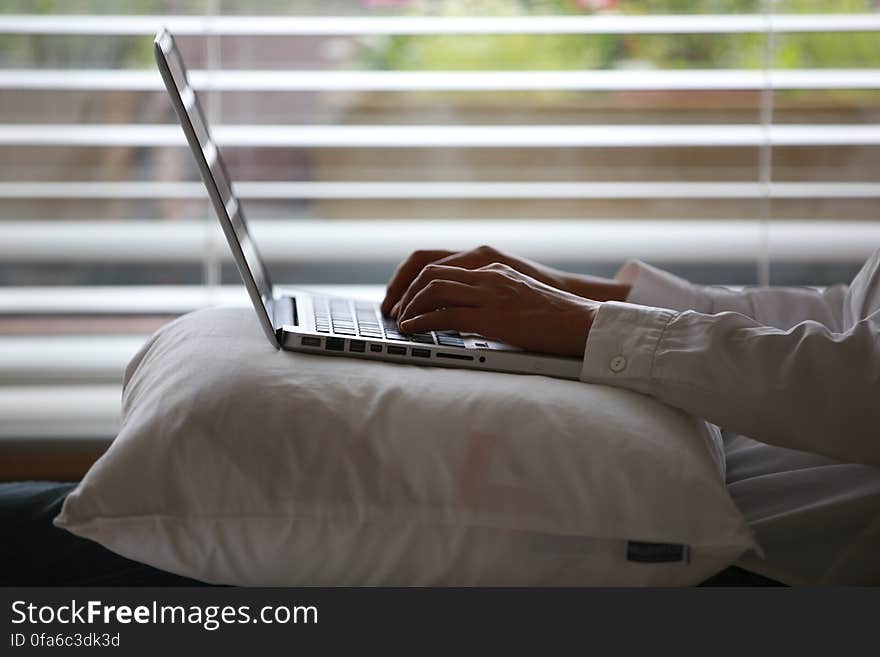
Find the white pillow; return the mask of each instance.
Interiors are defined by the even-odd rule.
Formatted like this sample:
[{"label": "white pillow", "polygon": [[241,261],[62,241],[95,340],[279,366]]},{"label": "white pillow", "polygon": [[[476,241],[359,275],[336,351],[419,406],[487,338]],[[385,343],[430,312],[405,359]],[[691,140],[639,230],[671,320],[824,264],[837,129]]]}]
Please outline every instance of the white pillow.
[{"label": "white pillow", "polygon": [[400,365],[275,351],[262,334],[250,309],[199,311],[168,324],[149,340],[127,368],[121,433],[68,498],[54,523],[134,560],[206,582],[245,585],[684,585],[696,583],[729,565],[755,543],[724,485],[721,441],[714,427],[641,395],[612,388],[549,378]]}]

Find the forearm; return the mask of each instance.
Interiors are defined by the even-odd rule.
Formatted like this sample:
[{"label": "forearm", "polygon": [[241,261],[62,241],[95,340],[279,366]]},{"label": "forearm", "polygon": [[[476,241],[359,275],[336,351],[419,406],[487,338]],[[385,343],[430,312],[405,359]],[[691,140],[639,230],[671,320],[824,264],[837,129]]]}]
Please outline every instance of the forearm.
[{"label": "forearm", "polygon": [[675,275],[642,262],[634,260],[627,263],[616,275],[617,282],[630,284],[631,292],[626,300],[634,304],[674,309],[680,311],[691,310],[707,314],[715,314],[723,312],[735,312],[752,318],[763,325],[786,329],[806,320],[816,321],[833,330],[839,331],[845,329],[844,306],[848,286],[840,285],[821,290],[805,287],[747,287],[738,291],[719,286],[697,285]]},{"label": "forearm", "polygon": [[607,301],[626,301],[632,285],[626,282],[583,274],[578,274],[556,271],[557,287],[584,298],[602,302]]},{"label": "forearm", "polygon": [[770,444],[827,455],[844,461],[880,464],[880,440],[876,428],[880,424],[880,342],[880,314],[863,320],[844,333],[834,333],[817,322],[803,322],[788,331],[767,327],[744,315],[729,313],[714,315],[642,307],[629,304],[604,304],[597,314],[586,346],[582,380],[637,390],[709,421]]}]

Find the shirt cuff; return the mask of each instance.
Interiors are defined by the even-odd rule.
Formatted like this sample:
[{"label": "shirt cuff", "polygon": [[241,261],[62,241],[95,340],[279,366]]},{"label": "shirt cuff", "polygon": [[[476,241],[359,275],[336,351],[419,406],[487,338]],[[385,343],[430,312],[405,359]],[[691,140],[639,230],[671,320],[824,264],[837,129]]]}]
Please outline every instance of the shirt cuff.
[{"label": "shirt cuff", "polygon": [[703,311],[700,307],[702,300],[697,287],[688,281],[672,274],[637,260],[629,260],[617,273],[615,280],[630,285],[631,289],[626,300],[629,303],[662,308],[667,308],[680,311],[689,310]]},{"label": "shirt cuff", "polygon": [[589,333],[580,378],[582,382],[611,384],[639,388],[638,382],[648,382],[652,377],[655,353],[670,322],[678,316],[677,312],[668,309],[642,306],[624,302],[605,302],[600,306]]}]

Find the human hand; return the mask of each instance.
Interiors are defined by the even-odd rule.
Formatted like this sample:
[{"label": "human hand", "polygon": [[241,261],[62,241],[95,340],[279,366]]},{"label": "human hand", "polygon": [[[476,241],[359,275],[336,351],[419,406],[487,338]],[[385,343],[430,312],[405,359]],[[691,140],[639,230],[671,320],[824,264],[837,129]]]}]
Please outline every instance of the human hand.
[{"label": "human hand", "polygon": [[506,264],[516,270],[546,284],[562,289],[561,272],[537,263],[509,254],[488,246],[481,246],[470,250],[458,252],[446,250],[422,250],[413,252],[397,269],[389,282],[385,299],[381,307],[383,313],[397,319],[402,306],[399,302],[404,294],[425,266],[432,264],[469,269],[475,269],[494,263]]},{"label": "human hand", "polygon": [[422,250],[414,252],[398,266],[387,287],[386,295],[381,306],[382,313],[393,318],[398,318],[402,307],[400,300],[425,266],[432,264],[473,270],[494,263],[504,264],[525,275],[552,287],[589,299],[599,301],[614,300],[625,301],[630,286],[612,280],[580,274],[564,272],[542,264],[504,252],[489,246],[481,246],[467,251],[433,250]]},{"label": "human hand", "polygon": [[398,320],[400,329],[407,333],[421,333],[433,330],[455,330],[460,332],[475,333],[535,352],[581,357],[584,352],[589,330],[600,304],[551,286],[501,263],[492,263],[475,269],[435,264],[425,265],[399,300]]}]

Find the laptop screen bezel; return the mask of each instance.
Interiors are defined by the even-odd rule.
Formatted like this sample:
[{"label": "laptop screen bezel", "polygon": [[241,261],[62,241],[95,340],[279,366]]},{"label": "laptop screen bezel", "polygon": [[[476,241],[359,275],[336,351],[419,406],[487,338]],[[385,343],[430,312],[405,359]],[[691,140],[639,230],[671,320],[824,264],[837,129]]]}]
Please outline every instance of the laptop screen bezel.
[{"label": "laptop screen bezel", "polygon": [[[241,204],[235,195],[218,147],[211,136],[210,128],[202,110],[197,96],[189,81],[184,64],[172,36],[168,30],[162,29],[156,36],[154,42],[154,54],[167,91],[194,158],[207,191],[261,325],[268,338],[276,347],[280,346],[277,329],[273,322],[274,312],[273,288],[266,269],[248,229]],[[199,138],[190,111],[194,115],[208,141],[213,147],[216,173],[208,161]],[[243,249],[239,234],[245,238],[257,270],[256,274]],[[191,109],[186,108],[181,91],[192,93]],[[229,197],[224,201],[217,178],[222,179],[223,187],[229,191]],[[230,216],[228,208],[231,204],[235,209],[239,226],[237,232],[234,217]],[[179,73],[175,75],[175,67]]]}]

